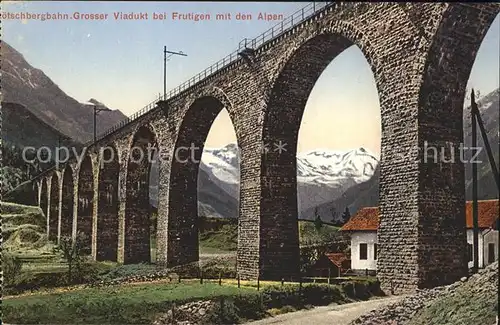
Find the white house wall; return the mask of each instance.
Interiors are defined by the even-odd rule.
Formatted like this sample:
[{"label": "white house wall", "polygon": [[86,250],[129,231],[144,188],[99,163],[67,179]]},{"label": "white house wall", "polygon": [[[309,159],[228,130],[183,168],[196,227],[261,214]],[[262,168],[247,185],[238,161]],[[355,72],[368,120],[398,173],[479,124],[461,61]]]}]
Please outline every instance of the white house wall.
[{"label": "white house wall", "polygon": [[488,263],[488,247],[490,243],[494,243],[495,257],[495,261],[498,260],[499,256],[499,234],[498,230],[486,230],[482,232],[483,236],[484,245],[483,250],[484,261],[485,266],[486,266],[491,263]]},{"label": "white house wall", "polygon": [[[351,236],[351,270],[376,270],[376,261],[374,258],[374,244],[377,243],[377,233],[374,231],[361,231],[357,232],[353,232]],[[359,246],[362,242],[367,244],[367,260],[360,260]]]},{"label": "white house wall", "polygon": [[[351,233],[351,270],[376,270],[376,266],[377,262],[374,258],[374,244],[377,243],[377,233],[373,231],[359,231]],[[497,230],[486,229],[479,232],[479,267],[482,268],[489,264],[487,263],[488,251],[488,243],[495,243],[495,260],[498,260],[499,256],[499,234]],[[360,260],[360,243],[367,243],[367,260]],[[467,241],[469,244],[473,244],[473,229],[467,229]],[[473,265],[473,261],[469,261],[468,266],[470,269]]]},{"label": "white house wall", "polygon": [[[478,263],[480,268],[484,267],[483,260],[484,253],[484,249],[480,248],[485,246],[483,246],[483,240],[482,231],[479,231],[478,242],[479,248],[479,259]],[[467,240],[468,244],[472,244],[473,246],[473,230],[471,229],[467,229]],[[468,262],[468,266],[469,268],[473,267],[473,260]],[[474,245],[473,247],[473,255],[474,253]]]}]

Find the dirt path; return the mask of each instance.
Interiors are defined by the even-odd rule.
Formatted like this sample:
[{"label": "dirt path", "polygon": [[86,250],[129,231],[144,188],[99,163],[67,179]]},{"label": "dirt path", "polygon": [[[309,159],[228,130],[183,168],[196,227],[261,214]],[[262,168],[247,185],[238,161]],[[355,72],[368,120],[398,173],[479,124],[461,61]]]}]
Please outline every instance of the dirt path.
[{"label": "dirt path", "polygon": [[293,312],[280,315],[274,317],[252,322],[246,323],[248,325],[267,325],[276,324],[299,325],[309,324],[312,325],[346,325],[353,320],[374,309],[385,306],[393,302],[395,302],[403,298],[405,296],[395,296],[391,297],[377,299],[340,305],[323,306],[308,310]]}]

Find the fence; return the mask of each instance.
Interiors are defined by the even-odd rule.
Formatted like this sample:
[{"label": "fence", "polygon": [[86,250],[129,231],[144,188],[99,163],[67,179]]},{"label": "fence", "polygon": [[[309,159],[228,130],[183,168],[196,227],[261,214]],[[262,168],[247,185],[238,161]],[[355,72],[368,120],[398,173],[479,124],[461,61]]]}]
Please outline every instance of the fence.
[{"label": "fence", "polygon": [[[142,116],[154,109],[158,101],[163,100],[165,101],[171,99],[219,72],[223,69],[240,60],[239,53],[244,49],[250,47],[255,49],[276,38],[282,35],[296,26],[315,15],[335,2],[312,2],[297,11],[255,38],[251,39],[244,38],[239,44],[238,49],[217,62],[168,92],[165,97],[159,96],[153,101],[126,119],[117,124],[98,136],[97,141],[98,141]],[[94,141],[91,141],[85,145],[90,145]]]}]

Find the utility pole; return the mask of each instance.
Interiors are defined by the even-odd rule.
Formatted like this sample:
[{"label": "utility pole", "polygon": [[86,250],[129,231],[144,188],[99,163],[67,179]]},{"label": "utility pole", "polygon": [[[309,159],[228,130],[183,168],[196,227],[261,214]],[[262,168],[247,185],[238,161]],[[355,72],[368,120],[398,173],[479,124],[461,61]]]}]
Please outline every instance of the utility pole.
[{"label": "utility pole", "polygon": [[90,101],[85,104],[90,105],[94,106],[93,107],[93,142],[95,143],[97,140],[97,127],[96,129],[97,123],[97,114],[103,111],[112,111],[108,108],[101,105],[103,104],[91,102]]},{"label": "utility pole", "polygon": [[[473,265],[472,272],[477,273],[479,266],[478,256],[479,252],[478,241],[479,237],[478,220],[478,205],[477,172],[477,165],[475,162],[471,162],[472,164],[472,194],[473,198],[472,207],[473,231]],[[471,108],[472,130],[472,148],[477,150],[477,144],[476,115],[474,110],[475,104],[476,106],[475,99],[474,89],[472,89],[471,96]]]},{"label": "utility pole", "polygon": [[474,102],[471,108],[476,117],[480,132],[483,140],[490,165],[498,189],[500,192],[500,178],[499,174],[490,144],[488,138],[487,133],[478,108],[476,102]]},{"label": "utility pole", "polygon": [[[164,46],[164,89],[163,100],[166,100],[166,96],[167,80],[167,59],[173,55],[186,56],[188,55],[186,53],[185,55],[182,51],[178,52],[168,51],[166,46]],[[171,55],[167,57],[167,54],[169,54]]]},{"label": "utility pole", "polygon": [[[498,189],[500,190],[500,179],[499,174],[489,142],[487,135],[475,98],[474,90],[472,90],[471,97],[471,106],[472,128],[472,146],[473,148],[477,146],[476,123],[479,126],[490,164],[491,169]],[[477,190],[477,167],[476,163],[472,162],[473,178],[473,230],[474,260],[473,259],[474,266],[473,271],[477,272],[479,266],[478,257],[478,239],[479,235],[478,224],[478,206],[477,201],[478,197]]]}]

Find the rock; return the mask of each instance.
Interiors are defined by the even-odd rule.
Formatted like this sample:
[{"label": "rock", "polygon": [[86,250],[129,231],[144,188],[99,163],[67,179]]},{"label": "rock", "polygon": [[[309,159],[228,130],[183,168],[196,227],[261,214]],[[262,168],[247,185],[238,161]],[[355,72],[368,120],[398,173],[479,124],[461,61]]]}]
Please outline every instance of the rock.
[{"label": "rock", "polygon": [[[420,309],[431,304],[435,299],[449,295],[455,294],[456,291],[463,286],[470,287],[477,293],[486,292],[487,293],[494,288],[495,292],[498,285],[498,262],[495,262],[469,278],[463,277],[458,281],[450,285],[428,289],[419,289],[412,295],[406,297],[400,301],[389,305],[380,309],[374,310],[366,314],[351,322],[349,325],[387,325],[391,324],[398,325],[404,325],[415,316]],[[454,309],[447,312],[450,316],[454,314]]]}]

